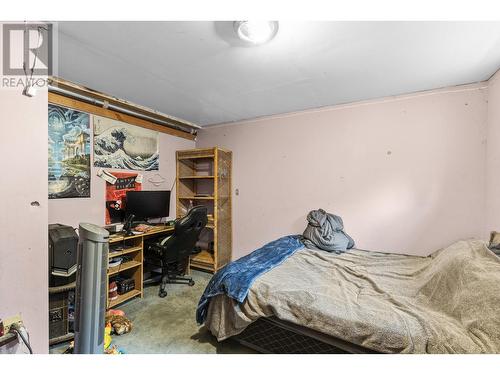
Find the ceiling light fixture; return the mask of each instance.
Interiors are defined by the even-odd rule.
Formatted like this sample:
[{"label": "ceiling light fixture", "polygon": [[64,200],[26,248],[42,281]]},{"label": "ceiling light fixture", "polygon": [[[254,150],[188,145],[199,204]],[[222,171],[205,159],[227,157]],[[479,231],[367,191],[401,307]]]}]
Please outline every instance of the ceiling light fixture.
[{"label": "ceiling light fixture", "polygon": [[234,21],[234,28],[236,33],[241,40],[251,43],[256,45],[265,43],[271,40],[276,34],[278,30],[278,21]]}]

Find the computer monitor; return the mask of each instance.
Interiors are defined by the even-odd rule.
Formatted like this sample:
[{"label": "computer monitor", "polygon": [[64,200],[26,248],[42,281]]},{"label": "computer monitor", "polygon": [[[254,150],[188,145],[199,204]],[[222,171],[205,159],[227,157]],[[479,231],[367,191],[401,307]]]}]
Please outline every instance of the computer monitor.
[{"label": "computer monitor", "polygon": [[152,218],[160,218],[169,216],[170,196],[171,191],[128,191],[126,194],[126,216],[135,215],[134,221],[145,220]]}]

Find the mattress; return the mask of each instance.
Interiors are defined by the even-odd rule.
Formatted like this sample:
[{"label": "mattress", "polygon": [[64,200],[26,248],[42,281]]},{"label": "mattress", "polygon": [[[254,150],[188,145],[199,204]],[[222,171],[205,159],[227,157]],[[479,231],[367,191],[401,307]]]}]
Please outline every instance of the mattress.
[{"label": "mattress", "polygon": [[241,333],[252,323],[263,317],[275,317],[284,322],[288,322],[376,352],[391,353],[500,353],[500,259],[488,249],[482,241],[460,241],[427,257],[420,257],[355,250],[339,255],[308,249],[300,250],[279,266],[259,277],[252,286],[244,303],[240,304],[223,295],[215,296],[210,303],[206,326],[220,341]]}]

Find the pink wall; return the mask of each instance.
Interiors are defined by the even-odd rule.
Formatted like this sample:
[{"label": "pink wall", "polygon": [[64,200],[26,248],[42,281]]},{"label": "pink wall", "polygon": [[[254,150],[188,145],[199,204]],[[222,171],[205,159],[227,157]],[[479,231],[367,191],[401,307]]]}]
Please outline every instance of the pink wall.
[{"label": "pink wall", "polygon": [[500,70],[489,80],[488,91],[488,142],[487,146],[486,189],[486,199],[487,203],[486,212],[486,222],[485,235],[489,235],[490,230],[500,231],[500,143],[496,141],[500,140]]},{"label": "pink wall", "polygon": [[[47,203],[47,91],[40,89],[35,97],[31,98],[21,95],[22,87],[12,88],[0,87],[0,114],[2,134],[0,138],[0,152],[2,163],[2,170],[0,188],[0,319],[20,314],[29,333],[33,350],[37,353],[48,353],[48,306]],[[38,201],[40,206],[31,206],[32,201]],[[0,44],[2,40],[2,26],[0,22]],[[28,352],[19,346],[17,350]],[[14,44],[15,48],[21,49],[20,45]]]},{"label": "pink wall", "polygon": [[239,196],[233,195],[234,236],[233,258],[238,258],[266,242],[288,233],[303,233],[307,211],[320,207],[342,216],[347,230],[356,241],[359,248],[424,255],[461,238],[481,237],[484,231],[487,94],[486,84],[476,84],[378,100],[306,111],[210,127],[200,132],[196,147],[221,146],[233,150],[233,189],[239,189]]},{"label": "pink wall", "polygon": [[[79,222],[88,222],[100,225],[104,225],[105,215],[105,181],[95,175],[98,169],[92,167],[91,186],[91,198],[53,199],[49,200],[49,223],[59,223],[78,227]],[[175,158],[175,150],[195,148],[195,142],[161,133],[160,133],[160,163],[159,161],[160,170],[153,172],[140,172],[144,177],[143,190],[170,190],[176,175]],[[149,177],[157,181],[156,173],[159,173],[166,181],[159,186],[155,186],[148,181]],[[175,218],[175,192],[174,190],[170,203],[170,213],[172,218]]]}]

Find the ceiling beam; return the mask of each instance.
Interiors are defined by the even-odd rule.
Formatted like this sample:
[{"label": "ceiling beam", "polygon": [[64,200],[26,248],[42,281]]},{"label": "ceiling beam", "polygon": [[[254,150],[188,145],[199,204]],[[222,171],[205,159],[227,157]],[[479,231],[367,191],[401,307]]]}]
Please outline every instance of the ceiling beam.
[{"label": "ceiling beam", "polygon": [[197,135],[162,125],[137,117],[115,111],[82,101],[58,94],[49,91],[48,98],[49,103],[78,110],[84,112],[109,118],[137,126],[175,136],[191,140],[195,140],[196,136]]},{"label": "ceiling beam", "polygon": [[186,120],[180,119],[140,105],[102,93],[97,91],[57,77],[49,77],[49,92],[65,96],[100,107],[125,114],[167,127],[196,135],[197,130],[202,128],[199,126]]}]

